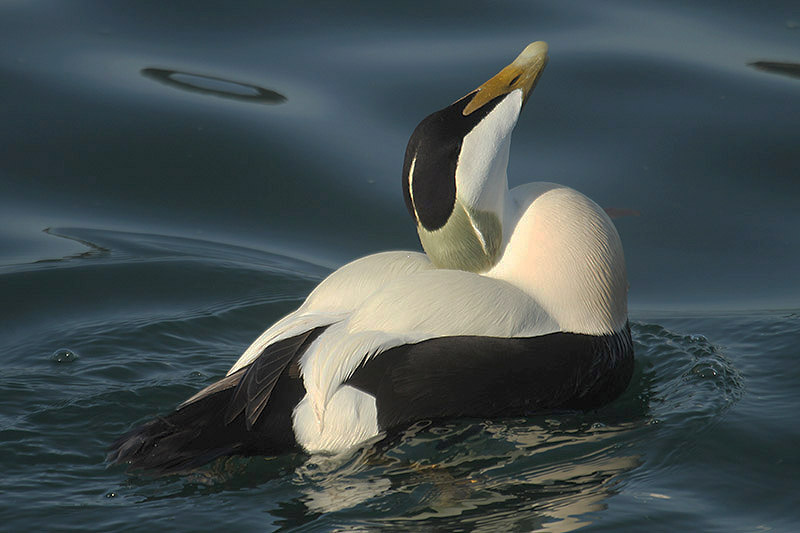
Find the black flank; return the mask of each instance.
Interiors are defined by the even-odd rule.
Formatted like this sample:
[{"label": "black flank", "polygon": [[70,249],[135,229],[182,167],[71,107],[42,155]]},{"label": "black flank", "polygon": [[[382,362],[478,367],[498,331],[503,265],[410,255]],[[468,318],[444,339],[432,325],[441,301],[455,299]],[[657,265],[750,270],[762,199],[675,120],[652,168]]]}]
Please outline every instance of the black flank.
[{"label": "black flank", "polygon": [[629,326],[615,335],[597,336],[568,333],[557,333],[529,338],[505,338],[468,336],[439,338],[393,348],[369,360],[356,371],[347,383],[376,397],[379,425],[383,430],[420,420],[459,417],[476,417],[485,418],[523,416],[554,409],[584,409],[597,408],[619,396],[627,387],[633,371],[633,350]]}]

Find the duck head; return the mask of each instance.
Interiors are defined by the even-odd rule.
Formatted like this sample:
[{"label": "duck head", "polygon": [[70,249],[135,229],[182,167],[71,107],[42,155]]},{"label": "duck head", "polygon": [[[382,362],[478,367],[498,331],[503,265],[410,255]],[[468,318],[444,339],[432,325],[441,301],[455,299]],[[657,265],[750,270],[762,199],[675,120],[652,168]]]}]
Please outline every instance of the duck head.
[{"label": "duck head", "polygon": [[403,188],[407,208],[417,224],[418,233],[425,252],[437,267],[484,273],[497,263],[503,246],[503,216],[508,189],[506,176],[511,136],[523,106],[534,88],[547,62],[548,45],[542,41],[529,44],[514,61],[482,85],[450,105],[424,118],[413,132],[406,150],[403,172]]}]

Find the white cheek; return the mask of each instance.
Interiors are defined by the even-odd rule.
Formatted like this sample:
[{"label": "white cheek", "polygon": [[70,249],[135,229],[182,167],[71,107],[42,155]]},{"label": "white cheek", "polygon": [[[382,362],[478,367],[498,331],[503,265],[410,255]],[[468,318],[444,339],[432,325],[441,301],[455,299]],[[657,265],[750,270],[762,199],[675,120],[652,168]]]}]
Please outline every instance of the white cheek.
[{"label": "white cheek", "polygon": [[516,89],[494,108],[464,139],[456,170],[456,189],[458,198],[469,207],[492,212],[502,212],[502,202],[507,186],[506,173],[512,132],[519,116],[522,104],[522,92]]}]

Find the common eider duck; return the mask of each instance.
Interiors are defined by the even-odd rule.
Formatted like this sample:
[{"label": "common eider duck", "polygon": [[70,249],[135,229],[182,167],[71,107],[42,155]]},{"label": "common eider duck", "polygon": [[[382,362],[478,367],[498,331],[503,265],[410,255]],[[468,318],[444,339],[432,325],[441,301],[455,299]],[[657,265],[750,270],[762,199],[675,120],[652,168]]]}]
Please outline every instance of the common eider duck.
[{"label": "common eider duck", "polygon": [[152,420],[120,437],[110,448],[109,461],[161,473],[187,471],[223,455],[274,455],[297,449],[312,453],[339,453],[398,428],[423,419],[524,416],[555,409],[594,409],[612,400],[626,388],[633,370],[633,349],[627,318],[627,279],[622,244],[612,221],[596,203],[573,189],[552,183],[536,182],[509,189],[506,175],[511,136],[521,111],[547,63],[548,44],[536,41],[491,79],[452,104],[426,117],[415,129],[407,146],[402,178],[405,203],[415,223],[425,253],[399,251],[374,254],[344,265],[321,282],[298,309],[271,326],[244,352],[225,377],[189,398],[170,414]]}]

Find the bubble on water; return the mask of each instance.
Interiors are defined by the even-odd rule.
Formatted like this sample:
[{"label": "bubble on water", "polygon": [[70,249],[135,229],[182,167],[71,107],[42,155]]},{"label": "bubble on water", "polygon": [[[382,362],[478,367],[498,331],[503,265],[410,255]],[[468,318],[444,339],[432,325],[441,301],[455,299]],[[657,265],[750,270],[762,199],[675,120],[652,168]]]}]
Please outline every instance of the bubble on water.
[{"label": "bubble on water", "polygon": [[70,363],[75,361],[79,359],[79,355],[73,350],[63,348],[55,351],[50,357],[51,361],[58,363]]},{"label": "bubble on water", "polygon": [[691,373],[701,378],[706,379],[716,378],[720,373],[717,369],[715,369],[712,365],[708,363],[698,364],[693,367]]}]

